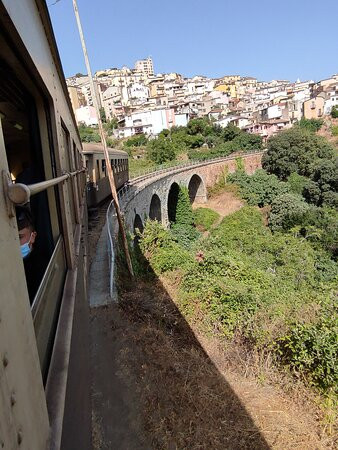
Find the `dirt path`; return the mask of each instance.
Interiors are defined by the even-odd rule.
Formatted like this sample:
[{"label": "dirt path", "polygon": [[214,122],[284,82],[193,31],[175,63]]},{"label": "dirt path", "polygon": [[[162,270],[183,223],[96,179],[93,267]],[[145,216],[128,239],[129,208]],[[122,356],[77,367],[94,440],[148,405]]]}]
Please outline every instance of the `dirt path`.
[{"label": "dirt path", "polygon": [[244,202],[235,196],[235,194],[231,192],[223,192],[219,194],[210,198],[207,202],[208,203],[196,204],[192,207],[196,208],[201,207],[213,209],[215,211],[219,214],[221,219],[225,216],[230,214],[240,209],[244,206]]}]

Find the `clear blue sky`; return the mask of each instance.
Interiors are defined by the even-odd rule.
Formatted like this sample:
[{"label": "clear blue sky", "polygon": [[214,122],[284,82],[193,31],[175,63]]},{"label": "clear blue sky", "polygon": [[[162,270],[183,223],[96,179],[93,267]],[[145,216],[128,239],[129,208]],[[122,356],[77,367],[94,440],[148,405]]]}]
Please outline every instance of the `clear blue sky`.
[{"label": "clear blue sky", "polygon": [[[298,78],[319,80],[338,72],[338,39],[337,34],[338,0],[284,0],[279,2],[270,0],[82,0],[77,0],[92,68],[93,71],[110,67],[133,66],[135,61],[152,55],[155,72],[177,72],[188,77],[199,74],[214,77],[231,74],[256,77],[261,80],[286,79],[293,81]],[[65,74],[69,76],[79,72],[86,72],[71,0],[60,0],[52,6],[53,0],[47,0]]]}]

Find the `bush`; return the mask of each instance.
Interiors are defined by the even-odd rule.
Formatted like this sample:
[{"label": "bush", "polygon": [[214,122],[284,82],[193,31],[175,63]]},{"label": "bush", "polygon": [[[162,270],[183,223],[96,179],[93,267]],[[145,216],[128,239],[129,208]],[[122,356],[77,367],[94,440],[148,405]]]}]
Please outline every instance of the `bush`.
[{"label": "bush", "polygon": [[210,230],[213,225],[218,219],[220,217],[218,213],[213,210],[208,208],[203,208],[202,207],[195,209],[193,212],[194,222],[196,227],[202,231],[206,231]]},{"label": "bush", "polygon": [[193,227],[193,214],[191,205],[189,197],[188,188],[184,186],[180,186],[179,190],[177,203],[176,210],[176,215],[175,224],[189,227]]},{"label": "bush", "polygon": [[307,177],[304,177],[300,175],[295,172],[294,172],[288,177],[287,182],[290,188],[290,191],[295,194],[302,195],[303,193],[304,188],[307,184],[309,180]]},{"label": "bush", "polygon": [[148,220],[145,223],[144,230],[141,237],[139,244],[142,251],[147,258],[150,258],[158,248],[167,247],[171,242],[171,240],[169,232],[163,228],[162,224],[156,221]]},{"label": "bush", "polygon": [[[332,126],[331,131],[333,136],[338,136],[338,127],[337,125],[333,125],[335,126]],[[338,116],[338,109],[337,111],[337,118]]]},{"label": "bush", "polygon": [[179,224],[172,224],[170,231],[170,235],[174,242],[176,242],[183,248],[187,249],[191,248],[192,244],[200,237],[200,233],[198,231],[195,227]]},{"label": "bush", "polygon": [[147,137],[143,134],[139,134],[131,137],[125,141],[123,142],[123,146],[127,148],[133,147],[137,147],[144,146],[146,145],[148,141]]},{"label": "bush", "polygon": [[171,161],[175,159],[176,154],[175,147],[171,141],[163,137],[159,137],[159,138],[148,142],[147,147],[147,158],[156,164],[161,164],[167,161]]},{"label": "bush", "polygon": [[310,119],[302,118],[298,123],[297,125],[301,128],[307,130],[311,132],[316,132],[321,128],[323,124],[323,120],[321,119]]},{"label": "bush", "polygon": [[165,247],[159,248],[153,255],[151,259],[151,265],[155,272],[159,274],[165,272],[174,270],[179,268],[183,268],[187,266],[191,263],[192,259],[190,253],[175,242],[171,242],[170,244]]},{"label": "bush", "polygon": [[271,207],[271,211],[269,215],[269,226],[272,231],[288,230],[298,224],[302,223],[304,215],[310,207],[303,199],[301,196],[293,194],[287,193],[275,198],[272,202]]},{"label": "bush", "polygon": [[338,106],[336,105],[332,107],[331,112],[331,117],[334,118],[338,118]]},{"label": "bush", "polygon": [[97,143],[101,142],[101,139],[97,128],[87,127],[84,123],[80,123],[78,127],[81,141],[84,142],[93,142]]},{"label": "bush", "polygon": [[240,193],[243,199],[246,200],[249,205],[256,205],[262,207],[270,204],[278,196],[289,191],[289,186],[285,183],[279,181],[275,175],[269,175],[263,170],[257,170],[252,176],[248,175],[241,171],[237,171],[227,177],[227,181],[238,185],[240,189]]},{"label": "bush", "polygon": [[299,374],[306,375],[311,383],[326,391],[333,389],[338,393],[338,362],[337,358],[338,352],[338,316],[334,311],[324,314],[316,323],[298,323],[293,326],[288,334],[279,341],[279,351],[284,362],[290,365],[293,370]]}]

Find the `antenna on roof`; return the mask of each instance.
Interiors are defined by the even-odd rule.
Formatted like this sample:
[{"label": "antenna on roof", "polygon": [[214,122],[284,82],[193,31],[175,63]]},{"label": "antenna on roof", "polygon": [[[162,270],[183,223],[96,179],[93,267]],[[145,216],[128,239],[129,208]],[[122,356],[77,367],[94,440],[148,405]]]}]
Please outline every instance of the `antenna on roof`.
[{"label": "antenna on roof", "polygon": [[73,5],[83,51],[90,84],[90,88],[94,106],[96,110],[100,135],[103,146],[103,148],[108,176],[109,181],[116,212],[119,225],[119,229],[123,243],[128,269],[131,275],[134,276],[133,269],[129,252],[129,249],[119,204],[115,182],[112,170],[105,136],[104,132],[96,93],[88,56],[84,38],[83,32],[76,0],[73,0]]}]

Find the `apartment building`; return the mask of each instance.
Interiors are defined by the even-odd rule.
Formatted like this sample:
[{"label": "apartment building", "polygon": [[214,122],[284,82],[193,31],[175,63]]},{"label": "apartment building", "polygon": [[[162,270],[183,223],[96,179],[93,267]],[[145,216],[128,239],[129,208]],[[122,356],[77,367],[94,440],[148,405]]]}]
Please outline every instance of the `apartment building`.
[{"label": "apartment building", "polygon": [[151,57],[148,57],[148,58],[136,61],[135,64],[135,71],[141,72],[145,73],[148,77],[155,75],[154,74],[153,62]]}]

